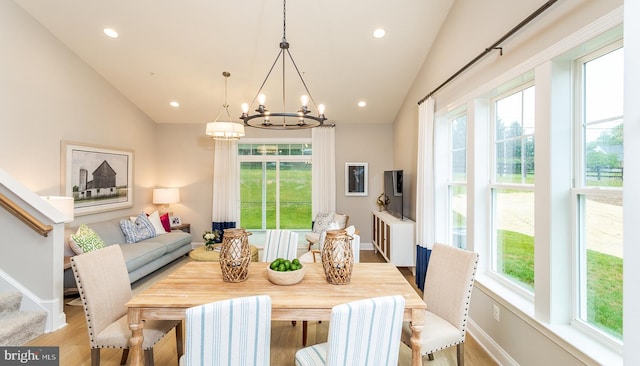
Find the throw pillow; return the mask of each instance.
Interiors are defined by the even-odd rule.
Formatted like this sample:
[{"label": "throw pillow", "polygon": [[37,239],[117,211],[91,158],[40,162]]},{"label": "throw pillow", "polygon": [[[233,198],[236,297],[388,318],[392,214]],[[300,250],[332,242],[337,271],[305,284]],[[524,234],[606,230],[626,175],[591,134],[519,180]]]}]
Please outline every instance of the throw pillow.
[{"label": "throw pillow", "polygon": [[70,236],[69,240],[69,244],[68,244],[72,251],[77,255],[83,254],[84,252],[83,250]]},{"label": "throw pillow", "polygon": [[352,236],[355,234],[355,227],[352,225],[348,226],[350,227],[345,228],[345,229],[347,233],[347,235]]},{"label": "throw pillow", "polygon": [[156,237],[158,235],[164,234],[166,233],[165,229],[162,224],[158,211],[154,211],[152,214],[148,215],[148,218],[154,229]]},{"label": "throw pillow", "polygon": [[134,224],[129,220],[121,220],[120,225],[123,232],[127,243],[135,243],[145,239],[151,238],[155,236],[155,230],[153,226],[143,211],[137,217]]},{"label": "throw pillow", "polygon": [[170,224],[169,215],[170,214],[166,213],[162,215],[161,214],[160,218],[162,225],[166,233],[167,232],[171,232],[171,228]]},{"label": "throw pillow", "polygon": [[341,229],[341,228],[337,222],[331,221],[327,226],[325,230],[328,231],[332,230],[336,230]]},{"label": "throw pillow", "polygon": [[334,217],[334,221],[339,225],[339,228],[345,228],[347,223],[347,215],[338,214],[336,213]]},{"label": "throw pillow", "polygon": [[[85,224],[81,224],[76,233],[71,235],[71,241],[79,247],[82,251],[82,253],[86,253],[94,250],[103,248],[104,244],[103,240],[99,237],[97,233]],[[71,248],[75,251],[72,245]]]},{"label": "throw pillow", "polygon": [[314,225],[312,231],[316,233],[320,233],[325,230],[326,230],[327,226],[333,221],[334,213],[332,212],[330,213],[318,213],[314,221]]}]

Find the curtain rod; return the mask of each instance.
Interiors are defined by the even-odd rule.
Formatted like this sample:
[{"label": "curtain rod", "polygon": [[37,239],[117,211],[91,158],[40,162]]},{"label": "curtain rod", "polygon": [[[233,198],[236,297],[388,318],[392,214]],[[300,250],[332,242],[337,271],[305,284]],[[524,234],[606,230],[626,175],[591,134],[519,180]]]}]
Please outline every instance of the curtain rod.
[{"label": "curtain rod", "polygon": [[502,47],[498,46],[502,43],[541,14],[559,0],[549,0],[543,5],[522,21],[503,36],[497,41],[487,48],[480,54],[464,66],[436,88],[419,101],[418,102],[419,105],[442,88],[485,56],[495,50],[499,50],[502,56]]}]

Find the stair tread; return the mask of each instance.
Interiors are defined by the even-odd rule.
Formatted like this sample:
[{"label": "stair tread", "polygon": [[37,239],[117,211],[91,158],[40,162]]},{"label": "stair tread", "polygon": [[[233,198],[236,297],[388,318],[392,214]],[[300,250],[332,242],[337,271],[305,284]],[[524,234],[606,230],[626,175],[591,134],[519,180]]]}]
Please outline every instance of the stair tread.
[{"label": "stair tread", "polygon": [[0,346],[21,346],[44,332],[47,313],[43,311],[17,311],[12,313],[6,313],[0,314]]},{"label": "stair tread", "polygon": [[19,310],[22,300],[22,293],[14,291],[12,292],[8,292],[0,293],[0,314],[9,313]]}]

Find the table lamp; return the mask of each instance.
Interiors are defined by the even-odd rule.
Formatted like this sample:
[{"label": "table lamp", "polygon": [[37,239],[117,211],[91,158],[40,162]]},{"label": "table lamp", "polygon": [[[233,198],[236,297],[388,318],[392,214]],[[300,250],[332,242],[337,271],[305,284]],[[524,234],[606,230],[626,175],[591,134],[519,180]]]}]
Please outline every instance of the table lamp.
[{"label": "table lamp", "polygon": [[180,194],[178,188],[159,188],[153,190],[153,204],[160,204],[167,205],[167,210],[164,212],[168,212],[171,217],[174,213],[171,211],[170,204],[174,203],[178,203],[180,200]]}]

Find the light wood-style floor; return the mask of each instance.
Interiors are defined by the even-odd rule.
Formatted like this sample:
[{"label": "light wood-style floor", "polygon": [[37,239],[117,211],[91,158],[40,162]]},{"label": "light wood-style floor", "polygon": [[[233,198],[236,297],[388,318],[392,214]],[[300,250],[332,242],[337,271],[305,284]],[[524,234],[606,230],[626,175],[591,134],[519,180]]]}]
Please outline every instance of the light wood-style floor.
[{"label": "light wood-style floor", "polygon": [[[82,307],[78,306],[65,305],[64,309],[67,317],[67,326],[55,332],[42,335],[30,342],[28,346],[59,346],[60,366],[90,366],[90,349],[86,324]],[[291,322],[272,322],[271,353],[271,366],[283,366],[294,365],[294,356],[296,351],[302,347],[302,328],[300,323],[293,327]],[[173,331],[168,335],[153,348],[156,366],[178,365],[175,342],[175,335]],[[490,366],[497,365],[469,334],[467,335],[465,345],[465,364],[469,366]],[[434,360],[429,362],[425,356],[422,364],[430,366],[456,365],[455,347],[434,354]],[[328,322],[316,323],[310,321],[308,345],[326,341],[328,326]],[[108,349],[101,351],[101,361],[102,366],[119,365],[121,350]],[[135,283],[133,287],[134,293],[138,290],[147,286],[164,273],[157,273]],[[411,355],[410,348],[401,344],[399,365],[410,365]],[[382,262],[383,259],[372,251],[361,251],[361,262]],[[186,257],[165,268],[164,275],[190,259]],[[415,285],[414,277],[408,269],[400,268],[409,282]],[[73,296],[66,301],[73,300]]]}]

